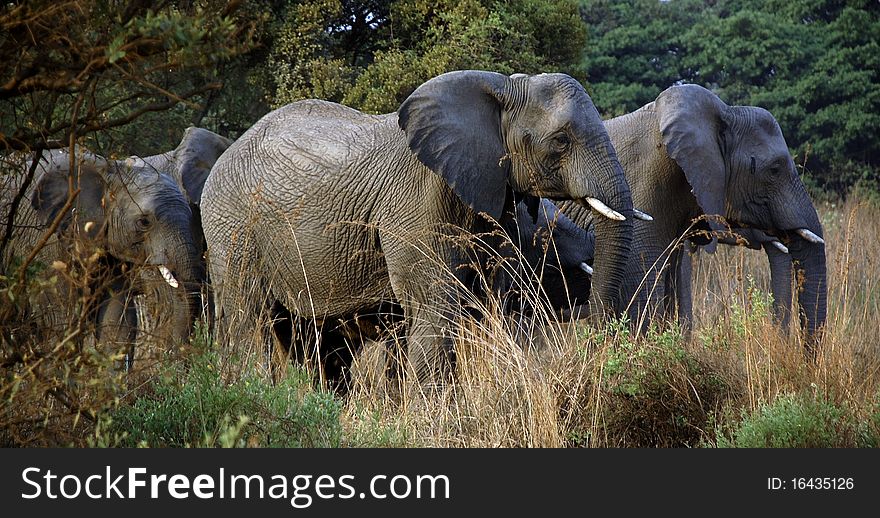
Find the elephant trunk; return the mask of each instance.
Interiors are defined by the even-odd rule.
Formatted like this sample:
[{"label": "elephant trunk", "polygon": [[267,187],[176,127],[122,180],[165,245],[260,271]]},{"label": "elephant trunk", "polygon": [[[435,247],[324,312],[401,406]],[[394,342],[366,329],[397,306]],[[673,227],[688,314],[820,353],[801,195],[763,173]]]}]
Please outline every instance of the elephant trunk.
[{"label": "elephant trunk", "polygon": [[798,301],[801,325],[810,338],[817,339],[826,321],[827,303],[827,287],[826,268],[825,245],[821,243],[810,243],[801,239],[796,239],[789,247],[795,270],[798,274]]},{"label": "elephant trunk", "polygon": [[[798,288],[798,301],[801,325],[809,337],[818,338],[817,333],[824,325],[826,318],[827,288],[825,246],[822,236],[823,230],[816,210],[802,182],[796,182],[792,187],[783,190],[784,196],[780,203],[774,204],[773,220],[776,228],[784,229],[788,239],[785,243],[788,247],[794,270],[797,274]],[[791,162],[792,172],[794,167]]]},{"label": "elephant trunk", "polygon": [[605,203],[623,216],[623,221],[597,216],[593,218],[595,229],[595,257],[593,266],[592,287],[590,298],[591,314],[609,314],[618,316],[624,312],[628,300],[624,300],[622,287],[624,283],[624,274],[631,255],[633,236],[633,204],[630,190],[610,142],[607,147],[610,158],[610,165],[600,169],[606,173],[599,176],[600,180],[599,184]]},{"label": "elephant trunk", "polygon": [[205,280],[205,271],[200,259],[201,251],[189,236],[181,236],[168,239],[164,254],[157,254],[146,268],[145,276],[149,278],[148,288],[145,292],[151,320],[150,327],[159,341],[168,345],[185,343],[192,331],[192,324],[202,311],[201,289]]}]

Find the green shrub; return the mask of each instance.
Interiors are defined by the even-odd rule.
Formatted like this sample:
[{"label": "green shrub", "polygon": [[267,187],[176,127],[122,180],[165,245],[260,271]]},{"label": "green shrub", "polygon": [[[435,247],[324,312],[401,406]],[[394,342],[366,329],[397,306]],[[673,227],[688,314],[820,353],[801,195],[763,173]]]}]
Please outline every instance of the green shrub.
[{"label": "green shrub", "polygon": [[147,393],[129,405],[122,405],[112,413],[105,433],[121,446],[179,447],[248,446],[291,447],[335,447],[340,445],[342,434],[340,420],[341,402],[331,393],[313,388],[310,375],[300,369],[290,368],[288,376],[275,384],[256,374],[246,373],[233,381],[224,380],[220,368],[219,355],[212,350],[196,356],[186,363],[176,363],[166,368],[153,382]]},{"label": "green shrub", "polygon": [[[569,446],[652,447],[676,447],[697,445],[704,437],[704,430],[709,429],[717,410],[728,397],[730,390],[721,373],[689,347],[680,327],[672,323],[661,328],[652,326],[644,336],[633,336],[625,322],[611,322],[603,330],[588,329],[582,335],[592,340],[598,338],[606,344],[597,366],[596,376],[599,404],[590,403],[589,399],[575,403],[567,412],[584,414],[579,416],[563,415],[564,420],[575,424],[565,434]],[[598,415],[591,415],[596,408]]]},{"label": "green shrub", "polygon": [[378,411],[370,412],[359,407],[355,413],[354,417],[345,431],[345,446],[352,447],[381,448],[392,448],[415,447],[419,446],[415,441],[405,423],[393,417],[384,420],[382,413]]},{"label": "green shrub", "polygon": [[740,422],[728,430],[717,430],[716,443],[717,447],[768,448],[798,448],[861,447],[876,445],[877,438],[850,410],[835,403],[823,395],[806,396],[799,394],[785,394],[777,397],[773,402],[762,404],[760,408],[750,413],[743,410]]}]

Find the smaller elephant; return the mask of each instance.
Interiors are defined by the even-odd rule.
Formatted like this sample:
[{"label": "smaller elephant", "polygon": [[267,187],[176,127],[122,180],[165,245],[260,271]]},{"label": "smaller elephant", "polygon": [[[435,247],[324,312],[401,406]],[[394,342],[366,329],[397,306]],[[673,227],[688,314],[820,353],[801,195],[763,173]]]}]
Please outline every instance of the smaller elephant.
[{"label": "smaller elephant", "polygon": [[521,255],[522,261],[515,261],[520,271],[515,277],[506,281],[512,288],[518,299],[527,298],[527,302],[520,300],[513,305],[518,311],[534,312],[536,303],[543,305],[551,314],[555,314],[563,320],[567,320],[582,313],[586,316],[590,296],[595,250],[595,232],[589,232],[575,224],[550,200],[542,197],[538,204],[535,197],[527,197],[516,204],[516,217],[508,220],[504,230]]},{"label": "smaller elephant", "polygon": [[[67,150],[47,152],[37,159],[35,178],[27,193],[31,203],[20,207],[14,217],[11,245],[0,263],[4,273],[14,270],[18,261],[35,248],[50,225],[65,208],[73,186],[75,195],[56,232],[36,256],[36,263],[61,268],[72,278],[81,278],[85,284],[61,286],[63,304],[58,299],[25,307],[23,316],[36,317],[47,330],[67,322],[66,314],[74,310],[77,299],[83,302],[85,311],[93,320],[97,340],[111,349],[126,353],[130,363],[140,327],[134,298],[141,294],[153,324],[149,340],[161,344],[162,348],[185,341],[191,332],[193,321],[201,311],[200,292],[205,280],[204,247],[198,220],[193,214],[193,200],[197,200],[211,163],[217,158],[213,145],[228,145],[229,141],[204,130],[190,128],[175,151],[146,159],[110,160],[86,151],[78,150],[71,166],[71,156]],[[21,185],[22,174],[9,181]],[[4,213],[10,210],[4,197]]]}]

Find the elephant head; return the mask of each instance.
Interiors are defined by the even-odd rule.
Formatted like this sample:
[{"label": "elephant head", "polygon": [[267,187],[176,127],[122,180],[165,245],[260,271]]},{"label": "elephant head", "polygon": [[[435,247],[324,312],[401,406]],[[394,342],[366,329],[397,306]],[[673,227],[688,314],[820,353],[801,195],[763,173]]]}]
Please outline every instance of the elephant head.
[{"label": "elephant head", "polygon": [[[73,171],[69,168],[69,154],[54,151],[48,157],[48,164],[39,179],[31,198],[31,205],[45,224],[52,221],[67,202],[71,182],[79,192],[58,229],[60,239],[69,243],[86,238],[95,240],[106,253],[108,262],[125,270],[138,267],[139,274],[111,288],[108,297],[122,296],[119,291],[127,292],[119,303],[109,305],[122,311],[132,307],[128,295],[146,292],[159,298],[157,321],[176,341],[188,337],[197,309],[195,298],[199,286],[204,280],[204,267],[201,261],[201,251],[193,236],[193,214],[186,197],[172,176],[147,166],[107,160],[93,154],[82,154]],[[104,325],[103,321],[107,305],[105,300],[99,311],[99,334]],[[110,310],[109,319],[125,318]]]},{"label": "elephant head", "polygon": [[770,250],[771,265],[778,269],[774,276],[773,287],[776,298],[784,304],[785,294],[782,287],[791,280],[782,269],[786,266],[802,270],[804,282],[798,296],[803,327],[812,335],[825,324],[827,300],[825,247],[818,215],[798,174],[779,126],[771,114],[762,108],[747,106],[729,106],[708,90],[696,85],[673,86],[659,95],[655,103],[663,143],[669,156],[680,166],[693,190],[697,202],[705,214],[723,216],[731,227],[758,230],[781,241],[790,251],[789,266]]},{"label": "elephant head", "polygon": [[144,157],[130,157],[126,162],[132,165],[141,165],[169,175],[174,179],[187,199],[193,212],[193,231],[196,242],[205,249],[203,230],[201,226],[200,207],[203,187],[213,165],[233,141],[203,128],[189,127],[185,131],[180,143],[176,149],[165,153]]},{"label": "elephant head", "polygon": [[165,153],[144,157],[130,157],[126,162],[132,165],[147,166],[171,176],[179,186],[191,205],[200,206],[202,190],[212,167],[222,153],[232,144],[232,140],[221,136],[206,129],[195,127],[189,127],[185,131],[180,143],[176,149]]},{"label": "elephant head", "polygon": [[632,241],[632,198],[614,149],[595,106],[582,86],[565,74],[515,75],[509,77],[498,73],[475,71],[459,71],[441,75],[424,83],[409,96],[398,111],[399,125],[404,130],[409,145],[421,162],[444,179],[459,198],[477,212],[483,212],[498,220],[502,213],[509,190],[552,199],[570,199],[590,207],[601,215],[596,224],[596,256],[591,301],[596,310],[621,312],[623,304],[620,288]]},{"label": "elephant head", "polygon": [[516,228],[507,230],[508,235],[514,240],[530,270],[526,275],[526,280],[536,279],[541,283],[541,298],[545,297],[553,310],[567,319],[580,311],[582,306],[589,301],[595,249],[595,234],[580,227],[573,222],[550,200],[541,198],[537,208],[537,219],[532,215],[528,204],[524,199],[516,204]]}]

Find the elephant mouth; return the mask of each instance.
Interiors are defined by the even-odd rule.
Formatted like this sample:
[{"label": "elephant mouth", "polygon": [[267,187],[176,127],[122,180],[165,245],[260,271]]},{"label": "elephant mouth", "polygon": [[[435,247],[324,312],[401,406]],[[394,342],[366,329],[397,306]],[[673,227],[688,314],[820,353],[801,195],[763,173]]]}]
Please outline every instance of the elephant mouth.
[{"label": "elephant mouth", "polygon": [[825,245],[824,239],[813,231],[805,227],[799,227],[785,230],[760,228],[752,225],[744,224],[740,222],[731,222],[731,229],[756,229],[773,238],[769,243],[783,253],[789,253],[788,247],[797,240],[802,240],[805,242],[816,245]]},{"label": "elephant mouth", "polygon": [[[140,264],[124,261],[123,271],[127,271],[132,272],[136,270],[141,270],[146,274],[151,271],[158,272],[162,280],[173,289],[178,289],[182,284],[177,275],[169,268],[163,264],[158,265],[154,264]],[[136,283],[138,293],[143,293],[145,286],[142,280]],[[158,280],[154,273],[147,276],[154,281],[146,281],[149,284]]]},{"label": "elephant mouth", "polygon": [[[617,221],[624,221],[626,218],[619,212],[607,206],[605,203],[598,199],[593,197],[587,197],[585,198],[580,198],[575,200],[579,205],[589,210],[590,209],[594,210],[601,215],[609,219]],[[644,221],[653,221],[653,217],[643,211],[633,208],[633,218]]]},{"label": "elephant mouth", "polygon": [[824,239],[819,236],[808,229],[804,228],[794,229],[794,233],[798,235],[805,240],[811,243],[816,244],[825,244]]},{"label": "elephant mouth", "polygon": [[610,208],[604,203],[596,198],[590,197],[585,198],[580,198],[576,200],[577,203],[588,210],[593,209],[601,215],[609,219],[619,221],[624,221],[626,218],[616,210]]},{"label": "elephant mouth", "polygon": [[788,246],[800,240],[807,243],[815,245],[825,245],[824,239],[812,231],[804,227],[791,229],[780,232],[767,231],[766,233],[779,239],[770,242],[779,250],[787,253],[787,247],[780,242],[782,239]]}]

